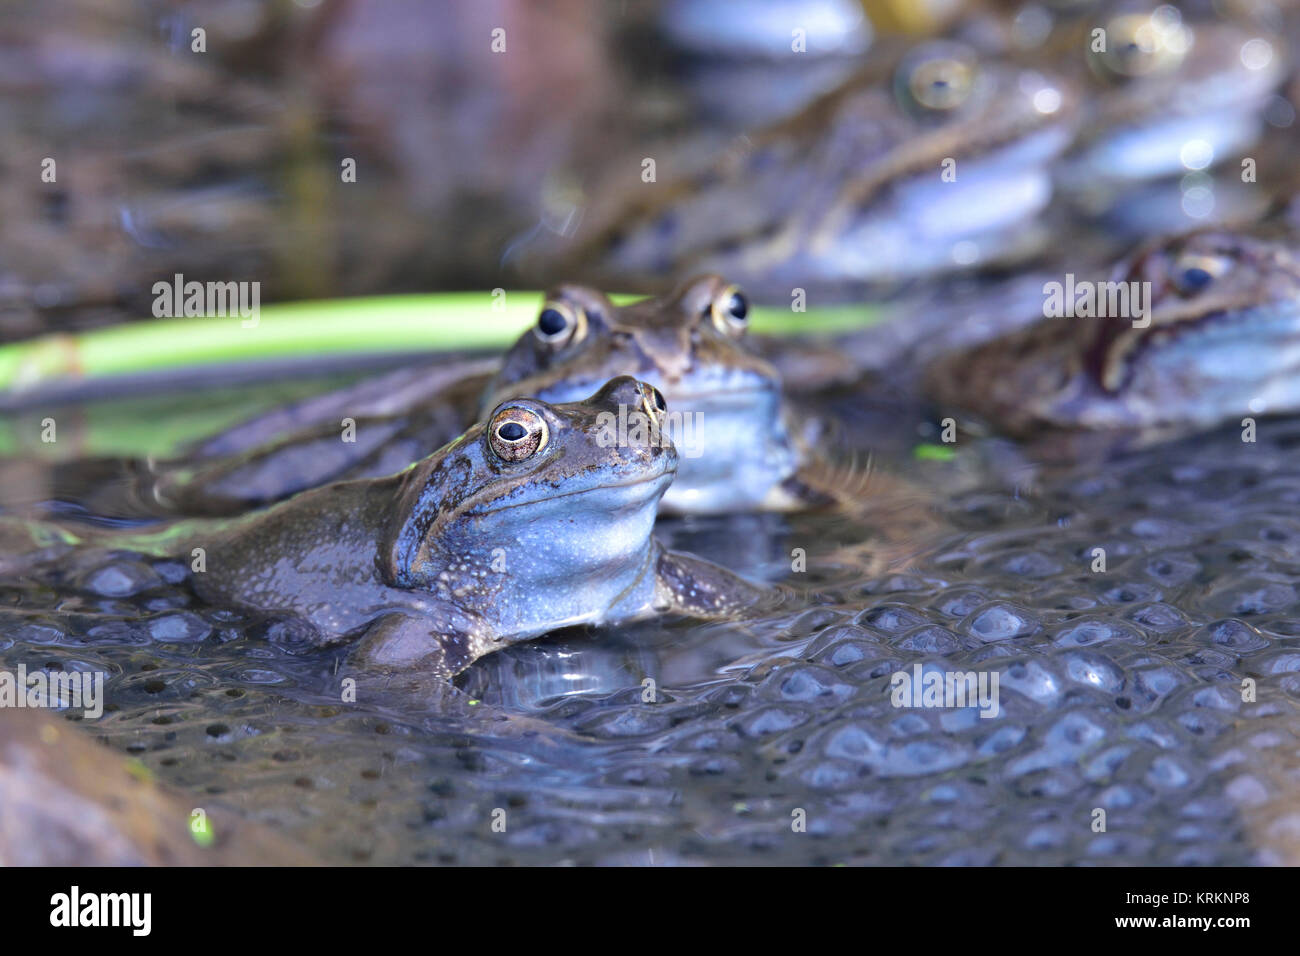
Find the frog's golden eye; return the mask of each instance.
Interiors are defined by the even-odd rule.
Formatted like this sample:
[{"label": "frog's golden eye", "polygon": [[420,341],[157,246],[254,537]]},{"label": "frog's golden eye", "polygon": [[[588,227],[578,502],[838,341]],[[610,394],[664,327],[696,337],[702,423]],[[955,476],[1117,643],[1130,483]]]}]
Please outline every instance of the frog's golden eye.
[{"label": "frog's golden eye", "polygon": [[541,341],[556,347],[579,341],[585,336],[587,328],[587,318],[584,310],[560,300],[552,300],[545,304],[534,327],[534,333]]},{"label": "frog's golden eye", "polygon": [[1181,257],[1174,263],[1170,275],[1172,284],[1179,293],[1185,296],[1195,295],[1228,272],[1232,264],[1230,260],[1222,256],[1189,254]]},{"label": "frog's golden eye", "polygon": [[737,335],[743,333],[748,326],[749,306],[747,299],[737,286],[732,285],[726,288],[710,303],[709,313],[716,328],[725,334]]},{"label": "frog's golden eye", "polygon": [[537,413],[529,409],[515,406],[502,409],[489,424],[488,434],[490,448],[498,458],[508,462],[518,462],[531,457],[544,447],[548,440],[548,430],[545,420]]},{"label": "frog's golden eye", "polygon": [[934,112],[945,112],[959,107],[969,96],[974,83],[974,68],[972,62],[956,55],[948,56],[931,56],[905,64],[900,71],[897,84],[899,94],[907,105]]},{"label": "frog's golden eye", "polygon": [[[1128,14],[1115,17],[1108,22],[1089,47],[1089,62],[1094,71],[1104,78],[1120,80],[1144,77],[1174,68],[1182,61],[1190,45],[1190,33],[1175,16]],[[1104,48],[1098,48],[1104,41]]]}]

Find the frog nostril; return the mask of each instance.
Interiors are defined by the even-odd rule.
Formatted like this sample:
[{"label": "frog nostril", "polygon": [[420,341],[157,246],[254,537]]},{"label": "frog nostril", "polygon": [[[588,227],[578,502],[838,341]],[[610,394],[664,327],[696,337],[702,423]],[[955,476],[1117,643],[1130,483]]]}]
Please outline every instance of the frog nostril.
[{"label": "frog nostril", "polygon": [[625,406],[629,408],[644,408],[649,406],[645,391],[646,385],[629,375],[623,375],[609,380],[600,390],[595,397],[604,405]]}]

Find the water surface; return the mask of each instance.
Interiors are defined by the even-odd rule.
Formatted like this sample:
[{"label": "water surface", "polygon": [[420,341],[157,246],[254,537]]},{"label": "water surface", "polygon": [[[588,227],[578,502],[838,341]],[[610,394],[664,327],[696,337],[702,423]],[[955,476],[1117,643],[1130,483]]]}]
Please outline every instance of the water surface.
[{"label": "water surface", "polygon": [[[835,604],[787,607],[766,620],[703,624],[671,620],[620,628],[566,632],[481,659],[445,694],[363,686],[356,704],[339,700],[340,654],[307,650],[292,623],[205,605],[191,593],[181,564],[109,552],[96,566],[0,581],[0,665],[106,671],[108,712],[85,727],[170,782],[281,830],[333,863],[1238,864],[1296,861],[1300,778],[1300,422],[1262,421],[1258,444],[1243,444],[1236,429],[1110,462],[1045,473],[985,467],[1007,458],[994,444],[961,447],[956,461],[915,467],[953,528],[904,570],[870,577],[856,549],[867,530],[842,516],[771,516],[664,523],[662,537],[769,578],[838,595]],[[999,716],[982,719],[976,709],[898,709],[890,703],[890,676],[915,666],[999,673]],[[807,571],[790,571],[792,549],[806,550]],[[1242,679],[1256,681],[1256,702],[1242,702]],[[1106,549],[1106,572],[1093,571],[1094,548]],[[1106,811],[1106,832],[1093,831],[1098,807]]]}]

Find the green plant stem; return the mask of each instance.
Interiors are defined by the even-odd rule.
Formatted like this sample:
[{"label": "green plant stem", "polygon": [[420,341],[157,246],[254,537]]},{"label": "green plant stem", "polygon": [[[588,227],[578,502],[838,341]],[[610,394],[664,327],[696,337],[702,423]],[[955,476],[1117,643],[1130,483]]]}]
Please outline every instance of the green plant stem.
[{"label": "green plant stem", "polygon": [[[240,317],[156,319],[74,334],[57,334],[0,346],[0,390],[23,390],[54,381],[72,379],[84,380],[158,370],[273,358],[375,354],[438,349],[474,349],[506,346],[534,320],[541,302],[540,292],[510,292],[498,299],[486,291],[354,298],[269,305],[261,308],[256,326],[245,328]],[[754,331],[770,334],[822,334],[862,327],[879,319],[879,310],[866,306],[846,306],[795,313],[787,309],[755,308],[752,320]],[[630,301],[636,297],[620,296],[615,301]]]}]

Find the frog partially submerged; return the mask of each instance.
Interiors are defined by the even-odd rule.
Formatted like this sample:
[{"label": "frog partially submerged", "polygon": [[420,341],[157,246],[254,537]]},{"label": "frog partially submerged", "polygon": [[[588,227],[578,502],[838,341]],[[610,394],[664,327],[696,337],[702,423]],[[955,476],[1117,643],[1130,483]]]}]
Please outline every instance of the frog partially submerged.
[{"label": "frog partially submerged", "polygon": [[[424,387],[406,371],[404,408],[395,407],[372,382],[317,401],[311,412],[322,423],[231,456],[230,451],[247,446],[260,432],[256,421],[207,443],[207,454],[227,456],[165,469],[153,477],[150,494],[181,513],[234,513],[332,480],[387,475],[428,454],[505,399],[520,396],[567,403],[587,394],[614,375],[634,375],[662,391],[673,411],[667,425],[681,456],[677,478],[664,497],[664,510],[681,513],[713,513],[758,510],[792,510],[831,503],[832,497],[799,475],[806,456],[788,428],[780,373],[745,342],[750,305],[741,291],[716,275],[689,280],[672,295],[617,307],[601,291],[567,284],[550,292],[534,326],[508,350],[494,372],[455,379],[429,377]],[[356,442],[342,442],[338,423],[345,416],[356,420]],[[266,421],[273,429],[285,421],[278,411]],[[364,415],[378,405],[385,414]]]},{"label": "frog partially submerged", "polygon": [[1300,411],[1300,248],[1295,237],[1267,226],[1252,233],[1211,230],[1155,243],[1123,263],[1108,281],[1127,283],[1134,302],[1149,288],[1151,308],[1144,314],[1045,319],[1032,327],[965,352],[940,358],[925,372],[926,390],[944,409],[962,409],[1017,438],[1032,440],[1046,455],[1072,455],[1092,446],[1117,449],[1148,445],[1246,418]]},{"label": "frog partially submerged", "polygon": [[[762,603],[766,593],[720,567],[690,555],[666,550],[651,537],[658,503],[676,474],[678,453],[661,429],[667,412],[663,397],[654,387],[625,376],[613,379],[584,401],[554,404],[532,399],[510,399],[451,443],[397,475],[329,484],[233,520],[194,519],[150,535],[62,535],[54,552],[48,535],[27,537],[64,568],[90,545],[185,558],[202,548],[203,566],[190,576],[198,595],[219,606],[234,606],[300,619],[312,645],[356,644],[357,659],[368,665],[450,677],[493,650],[567,626],[625,622],[665,612],[720,619]],[[654,440],[624,441],[616,426],[621,414],[660,428]]]}]

